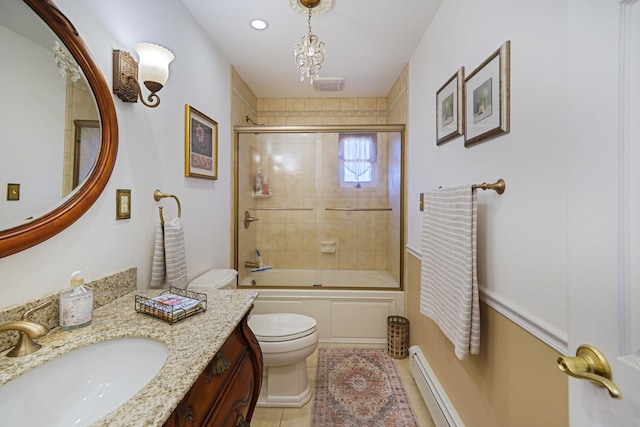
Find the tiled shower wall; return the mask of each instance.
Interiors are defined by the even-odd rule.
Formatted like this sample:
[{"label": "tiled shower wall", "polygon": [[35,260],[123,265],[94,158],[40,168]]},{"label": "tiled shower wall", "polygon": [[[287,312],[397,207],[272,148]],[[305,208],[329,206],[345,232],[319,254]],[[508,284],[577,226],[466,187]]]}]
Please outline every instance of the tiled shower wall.
[{"label": "tiled shower wall", "polygon": [[387,98],[258,98],[258,124],[281,126],[286,125],[326,125],[387,124]]},{"label": "tiled shower wall", "polygon": [[[387,124],[408,124],[408,100],[407,95],[408,89],[409,68],[407,64],[391,89],[387,98]],[[388,172],[389,182],[389,201],[391,206],[403,206],[405,213],[408,209],[407,200],[403,200],[400,190],[403,186],[395,185],[404,179],[402,172],[402,160],[400,156],[400,141],[398,137],[389,141],[389,163],[390,167]],[[406,242],[406,229],[404,237],[392,230],[400,230],[402,222],[401,209],[395,209],[389,217],[388,230],[388,255],[389,259],[388,270],[392,277],[399,282],[401,265],[397,260],[402,260],[403,249],[401,242]],[[405,129],[404,139],[408,142],[408,134]],[[405,152],[403,157],[407,160],[410,153]],[[403,149],[407,149],[408,144],[405,144]]]}]

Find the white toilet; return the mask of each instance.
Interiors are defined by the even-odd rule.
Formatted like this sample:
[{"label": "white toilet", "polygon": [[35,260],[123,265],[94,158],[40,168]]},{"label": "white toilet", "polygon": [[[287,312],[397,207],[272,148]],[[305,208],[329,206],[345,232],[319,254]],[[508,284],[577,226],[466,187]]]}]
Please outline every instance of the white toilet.
[{"label": "white toilet", "polygon": [[[251,314],[248,323],[250,328],[256,336],[263,354],[263,380],[257,405],[272,407],[301,407],[309,401],[312,395],[307,376],[306,358],[315,351],[318,341],[318,334],[316,330],[316,320],[310,317],[298,314],[287,313]],[[186,288],[191,289],[235,289],[237,285],[237,274],[236,270],[212,269],[190,282]]]}]

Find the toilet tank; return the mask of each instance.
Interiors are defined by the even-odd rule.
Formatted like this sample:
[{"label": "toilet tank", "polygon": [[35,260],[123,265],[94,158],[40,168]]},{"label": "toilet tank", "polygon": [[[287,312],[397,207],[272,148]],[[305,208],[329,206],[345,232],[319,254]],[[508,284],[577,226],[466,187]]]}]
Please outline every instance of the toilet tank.
[{"label": "toilet tank", "polygon": [[211,269],[191,281],[187,286],[188,289],[237,289],[237,271],[232,269]]}]

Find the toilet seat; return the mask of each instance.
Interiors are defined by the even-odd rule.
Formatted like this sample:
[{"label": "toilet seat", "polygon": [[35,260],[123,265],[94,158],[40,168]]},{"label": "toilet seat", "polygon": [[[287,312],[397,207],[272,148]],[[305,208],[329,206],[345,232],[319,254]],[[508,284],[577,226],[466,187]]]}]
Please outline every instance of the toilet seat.
[{"label": "toilet seat", "polygon": [[293,313],[272,313],[270,314],[255,314],[250,317],[248,323],[259,342],[278,342],[294,340],[308,336],[315,332],[317,324],[316,320],[310,317]]}]

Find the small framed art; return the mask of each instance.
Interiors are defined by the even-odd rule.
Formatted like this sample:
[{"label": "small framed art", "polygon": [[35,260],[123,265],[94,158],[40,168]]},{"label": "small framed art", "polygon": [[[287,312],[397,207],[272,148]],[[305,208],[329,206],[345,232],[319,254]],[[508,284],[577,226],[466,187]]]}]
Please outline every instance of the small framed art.
[{"label": "small framed art", "polygon": [[213,120],[188,104],[185,104],[185,115],[186,119],[185,128],[185,176],[209,179],[217,179],[217,164],[218,126],[217,122]]},{"label": "small framed art", "polygon": [[436,93],[437,133],[437,146],[451,139],[463,134],[464,130],[464,67],[461,67],[454,75],[450,77]]},{"label": "small framed art", "polygon": [[465,146],[470,146],[504,134],[510,132],[510,41],[507,41],[466,78],[464,86],[465,94]]},{"label": "small framed art", "polygon": [[130,219],[131,215],[131,190],[127,189],[116,189],[116,220]]}]

